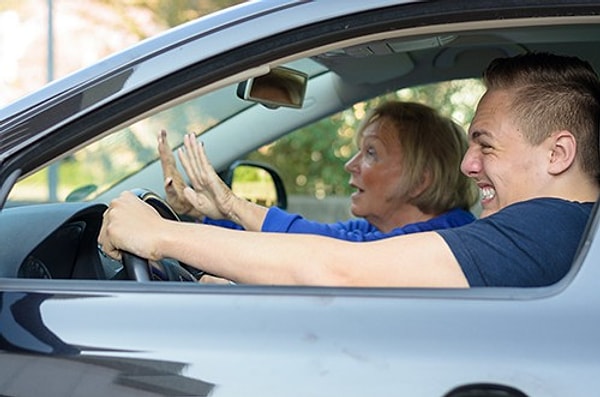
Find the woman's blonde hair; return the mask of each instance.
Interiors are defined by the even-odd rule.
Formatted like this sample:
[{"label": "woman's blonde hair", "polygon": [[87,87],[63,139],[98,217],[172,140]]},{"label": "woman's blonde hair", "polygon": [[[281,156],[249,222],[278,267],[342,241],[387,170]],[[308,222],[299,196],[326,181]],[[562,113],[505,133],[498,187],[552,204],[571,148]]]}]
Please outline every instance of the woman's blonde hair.
[{"label": "woman's blonde hair", "polygon": [[410,198],[408,202],[427,214],[440,214],[454,208],[470,209],[478,200],[478,190],[473,181],[460,171],[461,161],[468,147],[467,135],[464,130],[450,119],[442,116],[435,110],[425,105],[411,102],[390,101],[379,106],[370,112],[359,128],[357,137],[359,141],[365,129],[377,120],[390,121],[397,132],[398,141],[402,150],[403,174],[407,181],[406,191],[409,195],[422,188],[421,192]]}]

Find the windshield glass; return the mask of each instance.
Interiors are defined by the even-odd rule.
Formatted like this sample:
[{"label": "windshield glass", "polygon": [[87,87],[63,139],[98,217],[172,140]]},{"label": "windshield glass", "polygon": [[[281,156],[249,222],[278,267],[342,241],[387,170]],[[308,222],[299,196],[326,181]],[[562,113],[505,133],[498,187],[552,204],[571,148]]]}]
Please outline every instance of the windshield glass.
[{"label": "windshield glass", "polygon": [[160,129],[167,129],[169,142],[172,148],[180,146],[186,133],[202,134],[237,113],[254,104],[238,99],[235,94],[236,85],[232,85],[211,93],[184,102],[138,121],[78,150],[20,181],[13,189],[9,197],[9,205],[15,205],[29,203],[74,201],[89,200],[104,192],[119,181],[138,172],[149,164],[157,161],[156,138]]},{"label": "windshield glass", "polygon": [[[252,106],[260,106],[253,102],[240,99],[237,94],[238,84],[236,83],[215,91],[180,102],[153,114],[148,115],[93,142],[49,164],[45,167],[21,180],[13,188],[8,198],[7,206],[12,206],[37,203],[92,200],[102,194],[121,181],[134,175],[158,160],[157,143],[157,134],[163,129],[168,131],[168,140],[172,149],[182,145],[184,134],[191,133],[199,136]],[[312,77],[321,73],[327,69],[310,59],[302,59],[290,63],[286,66],[300,70]]]}]

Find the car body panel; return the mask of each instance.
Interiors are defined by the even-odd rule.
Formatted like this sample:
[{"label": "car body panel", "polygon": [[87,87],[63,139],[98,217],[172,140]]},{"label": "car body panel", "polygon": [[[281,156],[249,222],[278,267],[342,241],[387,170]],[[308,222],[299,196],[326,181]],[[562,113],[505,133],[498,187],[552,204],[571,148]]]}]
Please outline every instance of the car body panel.
[{"label": "car body panel", "polygon": [[[66,346],[57,346],[48,352],[48,341],[35,351],[43,362],[45,357],[67,361],[98,357],[185,363],[185,369],[174,370],[169,376],[183,376],[214,385],[214,395],[307,395],[324,396],[342,392],[349,395],[363,395],[369,392],[387,396],[391,389],[400,391],[417,390],[416,396],[443,395],[456,386],[484,381],[516,387],[529,395],[585,395],[596,382],[598,367],[597,329],[589,324],[598,324],[598,318],[588,318],[584,323],[578,310],[572,310],[569,317],[553,315],[560,306],[583,310],[597,301],[574,304],[582,298],[565,295],[536,299],[485,299],[461,298],[444,291],[426,294],[408,291],[384,294],[380,291],[306,291],[303,295],[281,289],[266,294],[253,287],[243,287],[234,293],[187,291],[185,286],[176,290],[155,291],[151,300],[146,293],[124,292],[107,294],[26,294],[8,291],[3,294],[4,310],[17,307],[19,302],[44,300],[39,306],[44,328],[59,337]],[[15,331],[5,319],[2,337]],[[2,354],[3,369],[11,356]],[[69,347],[79,354],[63,354]],[[68,372],[57,371],[59,376],[68,377]],[[28,330],[34,337],[42,331]],[[36,345],[26,340],[28,349]],[[149,332],[130,332],[135,329]],[[11,318],[4,312],[3,319]]]}]

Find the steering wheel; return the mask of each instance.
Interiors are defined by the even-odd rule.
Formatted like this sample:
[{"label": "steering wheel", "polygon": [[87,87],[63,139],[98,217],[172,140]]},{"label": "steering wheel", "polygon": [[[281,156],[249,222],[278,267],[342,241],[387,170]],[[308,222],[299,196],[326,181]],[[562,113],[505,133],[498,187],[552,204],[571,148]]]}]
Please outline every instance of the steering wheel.
[{"label": "steering wheel", "polygon": [[[122,257],[123,265],[126,273],[129,279],[142,282],[155,280],[168,281],[187,281],[196,282],[204,273],[204,272],[191,266],[172,259],[164,259],[151,264],[148,260],[128,252],[123,252]],[[169,204],[156,194],[149,190],[140,188],[131,190],[136,196],[154,208],[163,218],[171,220],[180,221],[179,217]]]}]

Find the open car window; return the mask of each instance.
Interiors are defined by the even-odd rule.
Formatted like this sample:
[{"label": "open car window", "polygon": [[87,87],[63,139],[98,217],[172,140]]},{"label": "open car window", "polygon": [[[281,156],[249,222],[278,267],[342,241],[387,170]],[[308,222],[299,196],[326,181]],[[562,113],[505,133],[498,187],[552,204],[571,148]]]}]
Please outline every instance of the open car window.
[{"label": "open car window", "polygon": [[[483,89],[479,78],[483,69],[491,59],[530,50],[573,47],[584,53],[595,45],[594,35],[599,29],[593,25],[580,24],[571,26],[476,29],[439,33],[435,31],[403,37],[400,30],[397,37],[389,32],[289,54],[264,59],[260,64],[244,65],[220,74],[221,64],[212,65],[210,60],[191,65],[180,74],[168,75],[168,81],[178,85],[178,95],[162,98],[162,84],[153,91],[152,83],[139,92],[157,97],[145,108],[136,108],[137,103],[127,98],[118,106],[134,110],[111,122],[112,114],[105,112],[107,128],[87,125],[89,137],[78,142],[51,161],[27,164],[27,175],[12,188],[6,207],[17,207],[43,203],[86,203],[104,205],[123,191],[143,187],[164,196],[163,179],[158,158],[156,137],[161,129],[167,130],[171,148],[180,148],[184,134],[194,133],[204,142],[210,160],[218,172],[225,173],[236,160],[245,159],[267,163],[280,173],[289,196],[288,210],[318,221],[331,222],[348,219],[348,178],[343,166],[356,150],[354,143],[356,127],[368,110],[385,100],[393,99],[425,103],[467,128]],[[296,69],[307,76],[308,82],[303,106],[291,108],[265,106],[240,98],[239,85],[251,79],[257,79],[278,67]],[[98,272],[61,271],[61,278],[115,278]],[[6,274],[19,274],[18,269],[26,258],[20,258]],[[79,132],[76,128],[64,124],[65,135],[75,136]],[[203,81],[205,69],[212,76],[210,81]],[[190,75],[194,76],[193,84],[188,80]],[[51,139],[43,143],[51,147]]]}]

